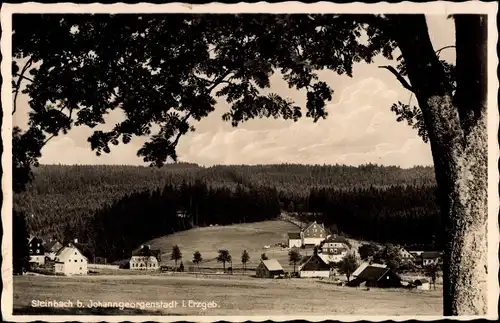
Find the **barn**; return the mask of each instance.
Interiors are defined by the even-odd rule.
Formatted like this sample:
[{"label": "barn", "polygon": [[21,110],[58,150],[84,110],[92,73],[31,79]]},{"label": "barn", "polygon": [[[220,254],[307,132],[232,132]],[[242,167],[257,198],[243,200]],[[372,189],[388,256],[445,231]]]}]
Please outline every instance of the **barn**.
[{"label": "barn", "polygon": [[320,277],[326,278],[330,278],[330,266],[316,253],[311,256],[304,258],[302,263],[299,267],[299,274],[301,278],[315,278],[313,277],[322,278]]},{"label": "barn", "polygon": [[282,267],[277,260],[273,259],[270,259],[266,260],[261,260],[261,263],[257,266],[256,271],[256,277],[261,278],[275,278],[279,276],[284,274],[284,271]]},{"label": "barn", "polygon": [[369,265],[363,264],[362,270],[355,270],[355,278],[348,283],[349,286],[354,286],[356,287],[364,283],[368,287],[378,287],[382,288],[401,287],[401,278],[395,273],[391,269],[384,266],[376,265]]}]

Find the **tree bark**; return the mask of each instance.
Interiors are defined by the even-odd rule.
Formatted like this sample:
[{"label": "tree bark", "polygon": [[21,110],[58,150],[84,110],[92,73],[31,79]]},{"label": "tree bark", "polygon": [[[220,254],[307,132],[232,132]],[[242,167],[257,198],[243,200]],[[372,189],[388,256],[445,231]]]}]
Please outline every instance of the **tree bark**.
[{"label": "tree bark", "polygon": [[[430,40],[424,15],[393,16],[393,33],[407,65],[408,76],[422,112],[429,136],[433,158],[445,233],[443,268],[443,311],[445,316],[458,315],[485,315],[487,310],[487,176],[487,155],[485,67],[484,60],[486,55],[485,36],[480,34],[484,20],[466,16],[456,19],[457,33],[457,91],[453,100],[453,92],[435,53]],[[477,68],[467,68],[465,64],[471,64]],[[473,25],[464,27],[463,21]],[[464,28],[472,28],[472,32],[466,32]]]}]

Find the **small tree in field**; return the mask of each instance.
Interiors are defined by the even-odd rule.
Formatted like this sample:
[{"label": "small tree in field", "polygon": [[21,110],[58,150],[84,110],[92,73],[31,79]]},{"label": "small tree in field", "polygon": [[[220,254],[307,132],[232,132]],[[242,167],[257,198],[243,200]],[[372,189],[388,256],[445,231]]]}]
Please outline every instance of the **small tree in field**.
[{"label": "small tree in field", "polygon": [[298,251],[294,250],[292,250],[288,253],[289,257],[289,263],[294,265],[294,274],[296,271],[296,266],[297,262],[299,262],[301,258],[301,256]]},{"label": "small tree in field", "polygon": [[181,272],[184,272],[184,266],[182,260],[179,267],[179,271]]},{"label": "small tree in field", "polygon": [[199,265],[203,259],[200,252],[199,251],[195,251],[195,253],[193,255],[193,261],[192,261],[196,266],[197,264],[198,270],[199,272]]},{"label": "small tree in field", "polygon": [[261,260],[268,260],[269,259],[267,255],[264,253],[262,253],[261,256]]},{"label": "small tree in field", "polygon": [[218,257],[216,258],[217,260],[217,262],[222,262],[223,264],[223,269],[225,273],[225,266],[226,262],[231,262],[232,258],[228,250],[226,249],[222,249],[218,251],[219,253]]},{"label": "small tree in field", "polygon": [[348,253],[348,254],[344,256],[342,260],[338,263],[337,267],[340,274],[345,274],[349,283],[350,277],[355,270],[356,270],[358,266],[358,262],[355,254],[353,253]]},{"label": "small tree in field", "polygon": [[182,254],[178,245],[175,245],[172,247],[171,260],[174,260],[175,264],[175,268],[177,269],[177,263],[181,258],[182,260]]},{"label": "small tree in field", "polygon": [[241,261],[243,265],[244,270],[244,274],[246,271],[246,265],[247,263],[250,259],[250,257],[247,251],[245,250],[244,250],[241,257]]}]

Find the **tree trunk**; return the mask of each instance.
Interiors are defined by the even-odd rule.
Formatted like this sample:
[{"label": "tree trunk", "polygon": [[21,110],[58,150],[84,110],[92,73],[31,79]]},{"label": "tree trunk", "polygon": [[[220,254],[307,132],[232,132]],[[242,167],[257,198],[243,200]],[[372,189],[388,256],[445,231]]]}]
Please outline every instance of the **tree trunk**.
[{"label": "tree trunk", "polygon": [[[393,19],[397,28],[392,29],[407,66],[408,76],[422,112],[429,137],[434,163],[445,234],[443,277],[443,307],[444,315],[485,315],[487,308],[487,288],[486,284],[487,274],[487,154],[485,70],[486,45],[485,22],[479,17],[463,16],[455,19],[457,30],[457,91],[455,98],[432,46],[423,14],[422,15],[396,16]],[[467,68],[466,64],[472,64],[476,69]]]}]

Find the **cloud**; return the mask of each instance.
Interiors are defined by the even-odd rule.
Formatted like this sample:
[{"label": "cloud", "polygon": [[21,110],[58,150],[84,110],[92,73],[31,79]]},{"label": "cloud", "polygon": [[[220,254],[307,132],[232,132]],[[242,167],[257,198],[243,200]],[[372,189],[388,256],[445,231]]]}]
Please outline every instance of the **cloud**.
[{"label": "cloud", "polygon": [[219,129],[191,134],[182,139],[178,148],[178,155],[182,160],[195,162],[206,165],[221,163],[232,164],[252,164],[282,162],[305,163],[341,163],[357,165],[369,162],[407,167],[417,164],[431,165],[432,161],[429,148],[417,135],[415,130],[403,123],[396,122],[396,117],[388,108],[401,95],[388,87],[384,81],[370,77],[359,80],[342,90],[338,101],[327,106],[329,114],[328,118],[315,123],[308,119],[303,119],[297,122],[284,122],[280,120],[266,120],[266,125],[275,121],[280,123],[279,127],[258,127],[264,124],[263,120],[251,120],[252,126],[247,128],[238,128],[229,130]]}]

